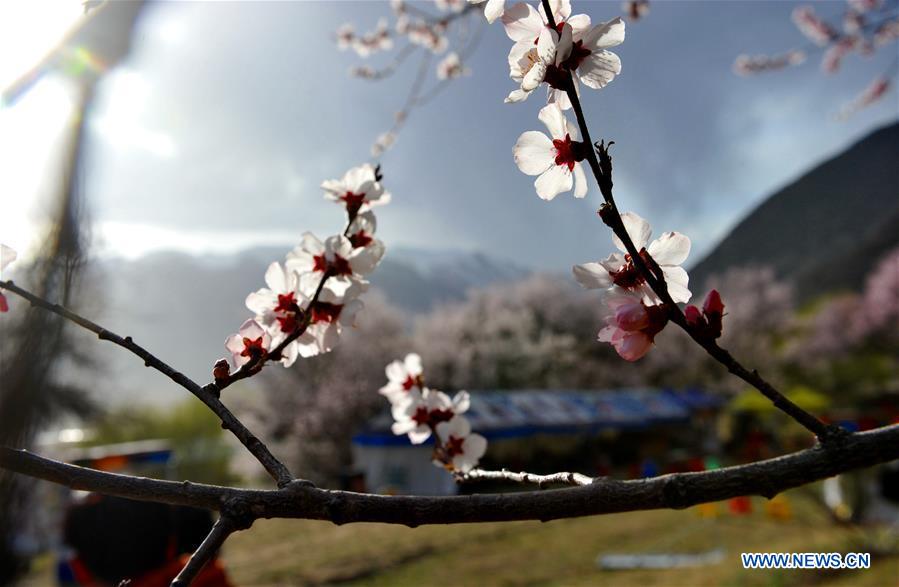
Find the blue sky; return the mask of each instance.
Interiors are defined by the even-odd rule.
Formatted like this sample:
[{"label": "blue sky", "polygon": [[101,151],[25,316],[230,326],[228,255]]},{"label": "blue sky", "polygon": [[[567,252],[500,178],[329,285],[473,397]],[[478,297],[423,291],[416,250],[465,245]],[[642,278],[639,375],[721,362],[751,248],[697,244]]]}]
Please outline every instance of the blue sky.
[{"label": "blue sky", "polygon": [[[256,244],[293,244],[306,229],[323,236],[341,229],[340,209],[322,199],[318,184],[369,158],[371,141],[391,124],[418,67],[415,55],[392,79],[372,83],[346,75],[351,65],[384,65],[392,53],[365,59],[337,50],[331,35],[340,24],[350,21],[365,31],[390,12],[386,2],[266,2],[200,3],[180,2],[151,5],[140,24],[135,49],[123,67],[105,80],[94,116],[85,187],[98,245],[103,254],[137,255],[150,250],[176,248],[197,254],[228,253]],[[647,19],[628,25],[626,42],[616,49],[623,62],[622,74],[601,92],[585,90],[584,105],[593,138],[614,139],[616,197],[622,210],[633,210],[650,220],[657,231],[680,230],[694,239],[693,263],[766,195],[879,126],[894,120],[899,112],[895,90],[880,103],[842,123],[832,116],[890,63],[895,44],[868,59],[852,56],[836,76],[820,73],[817,52],[801,67],[750,78],[733,76],[730,68],[737,53],[776,53],[806,44],[788,18],[796,2],[655,2]],[[594,212],[601,198],[592,184],[585,202],[563,194],[550,203],[537,198],[530,178],[517,171],[511,149],[521,132],[542,129],[535,116],[543,102],[541,91],[522,104],[503,105],[503,98],[514,86],[505,60],[511,44],[498,23],[489,27],[467,65],[474,71],[413,114],[394,147],[380,159],[394,203],[379,210],[381,239],[389,246],[476,249],[532,267],[555,270],[606,255],[612,244]],[[19,212],[7,214],[0,228],[25,246],[26,230],[39,217],[37,192],[25,199],[8,187],[0,189],[5,209]],[[585,12],[596,22],[619,15],[620,2],[575,2],[574,13]],[[29,169],[19,158],[42,156],[38,149],[7,150],[16,168]],[[819,2],[815,8],[824,15],[841,13],[842,2]]]}]

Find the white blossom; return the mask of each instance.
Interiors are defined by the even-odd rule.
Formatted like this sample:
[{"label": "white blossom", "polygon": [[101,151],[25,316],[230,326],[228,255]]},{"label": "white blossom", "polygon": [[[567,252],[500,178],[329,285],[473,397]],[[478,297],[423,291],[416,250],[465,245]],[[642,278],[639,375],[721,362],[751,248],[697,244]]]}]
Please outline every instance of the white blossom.
[{"label": "white blossom", "polygon": [[[686,259],[689,254],[691,243],[689,237],[677,232],[666,232],[657,239],[649,243],[651,228],[648,222],[633,212],[628,212],[621,215],[622,221],[637,251],[643,253],[643,249],[661,268],[670,296],[675,303],[687,303],[692,295],[687,287],[689,278],[687,272],[680,266]],[[613,234],[613,242],[620,252],[612,254],[604,260],[573,266],[573,272],[576,279],[583,287],[590,289],[604,289],[608,291],[619,289],[641,293],[643,302],[647,305],[658,305],[661,301],[645,280],[639,270],[634,264],[623,243],[617,236]]]},{"label": "white blossom", "polygon": [[527,131],[520,136],[513,150],[514,159],[520,170],[529,175],[540,175],[534,184],[539,197],[545,200],[552,200],[557,194],[573,189],[575,197],[582,198],[587,194],[586,177],[579,160],[583,158],[578,152],[584,146],[579,141],[579,134],[576,127],[565,117],[557,104],[549,104],[539,111],[539,118],[551,133],[549,137],[538,131]]},{"label": "white blossom", "polygon": [[456,416],[447,422],[442,422],[436,426],[436,431],[441,443],[444,452],[449,461],[448,463],[437,463],[443,466],[451,467],[455,472],[466,473],[475,467],[486,451],[487,443],[486,439],[479,434],[472,433],[469,421],[462,416]]}]

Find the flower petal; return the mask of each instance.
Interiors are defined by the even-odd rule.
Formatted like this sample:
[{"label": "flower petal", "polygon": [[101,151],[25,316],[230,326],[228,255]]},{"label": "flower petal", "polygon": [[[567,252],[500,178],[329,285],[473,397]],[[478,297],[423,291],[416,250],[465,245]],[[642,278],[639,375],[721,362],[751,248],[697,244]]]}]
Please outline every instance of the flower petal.
[{"label": "flower petal", "polygon": [[572,176],[566,165],[554,165],[542,174],[534,183],[538,196],[542,199],[547,200],[551,200],[560,193],[571,190],[573,182]]},{"label": "flower petal", "polygon": [[647,249],[648,252],[659,265],[681,265],[689,255],[691,244],[690,238],[678,232],[666,232],[651,243]]},{"label": "flower petal", "polygon": [[574,180],[574,196],[577,198],[584,198],[588,190],[588,185],[583,167],[580,163],[576,163],[573,170]]},{"label": "flower petal", "polygon": [[513,157],[516,164],[522,172],[528,175],[538,175],[544,172],[555,163],[555,154],[552,141],[543,133],[538,131],[527,131],[520,136],[513,150]]},{"label": "flower petal", "polygon": [[590,54],[581,64],[577,70],[577,74],[581,82],[593,89],[601,89],[614,79],[616,75],[620,73],[621,69],[621,62],[619,57],[614,53],[605,50],[601,50]]},{"label": "flower petal", "polygon": [[608,272],[603,266],[598,263],[587,263],[573,266],[572,270],[575,278],[581,286],[587,289],[606,289],[612,286],[612,279]]},{"label": "flower petal", "polygon": [[[647,221],[635,213],[631,212],[627,212],[621,215],[624,226],[638,252],[645,247],[651,236],[651,227]],[[623,243],[616,235],[613,235],[613,242],[618,249],[624,253],[628,252]]]},{"label": "flower petal", "polygon": [[619,17],[596,26],[591,29],[584,38],[584,47],[592,51],[595,51],[619,45],[625,40],[625,22]]},{"label": "flower petal", "polygon": [[548,104],[539,111],[538,118],[549,129],[552,139],[563,139],[568,132],[568,123],[567,119],[557,104]]},{"label": "flower petal", "polygon": [[505,0],[488,0],[484,10],[485,16],[488,22],[492,24],[498,18],[504,14],[504,4]]},{"label": "flower petal", "polygon": [[675,303],[688,303],[692,294],[687,287],[689,279],[687,272],[681,266],[664,266],[662,268],[669,294]]},{"label": "flower petal", "polygon": [[501,19],[506,33],[509,38],[516,42],[532,42],[538,37],[543,26],[543,20],[535,9],[528,4],[521,2],[506,10]]}]

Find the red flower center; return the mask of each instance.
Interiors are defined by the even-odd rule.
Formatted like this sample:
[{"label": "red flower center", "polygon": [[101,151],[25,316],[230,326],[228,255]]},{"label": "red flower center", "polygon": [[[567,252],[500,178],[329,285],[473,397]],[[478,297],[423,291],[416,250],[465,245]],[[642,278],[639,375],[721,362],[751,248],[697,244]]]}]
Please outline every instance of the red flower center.
[{"label": "red flower center", "polygon": [[425,406],[418,406],[411,419],[419,425],[425,425],[434,428],[440,423],[449,421],[454,415],[451,409],[436,409],[430,410]]},{"label": "red flower center", "polygon": [[299,325],[295,313],[289,313],[288,315],[276,317],[282,332],[291,333],[298,328]]},{"label": "red flower center", "polygon": [[[630,255],[626,253],[625,258],[626,263],[617,271],[610,272],[613,282],[617,285],[628,290],[634,290],[645,283],[644,277],[634,264]],[[649,256],[645,248],[640,251],[640,255],[643,259],[645,263],[649,264]]]},{"label": "red flower center", "polygon": [[360,230],[360,231],[350,236],[349,239],[351,243],[354,248],[364,247],[371,243],[374,240],[372,236]]},{"label": "red flower center", "polygon": [[365,200],[365,194],[357,194],[348,190],[340,199],[345,202],[347,210],[351,215],[355,215],[359,211]]},{"label": "red flower center", "polygon": [[293,292],[286,294],[277,294],[278,303],[273,310],[276,312],[296,312],[298,309],[295,294]]},{"label": "red flower center", "polygon": [[555,161],[556,165],[567,165],[570,171],[572,171],[577,160],[576,158],[575,147],[571,141],[570,134],[566,134],[564,139],[553,139],[553,145],[556,151]]},{"label": "red flower center", "polygon": [[253,358],[260,357],[266,352],[263,346],[263,336],[255,339],[251,339],[244,337],[243,340],[244,348],[240,355],[241,356]]},{"label": "red flower center", "polygon": [[352,275],[353,272],[348,261],[342,257],[335,254],[330,261],[324,254],[314,257],[314,266],[313,271],[318,272],[324,272],[330,270],[333,275]]},{"label": "red flower center", "polygon": [[332,323],[339,318],[344,305],[340,305],[326,302],[317,301],[311,308],[311,323],[315,324],[321,322]]},{"label": "red flower center", "polygon": [[460,438],[451,435],[446,441],[444,446],[448,457],[452,458],[458,455],[464,454],[463,443],[464,445],[464,438]]},{"label": "red flower center", "polygon": [[573,71],[577,69],[581,64],[592,52],[588,49],[583,48],[583,40],[579,40],[573,43],[572,50],[570,56],[564,61],[560,65],[561,68]]},{"label": "red flower center", "polygon": [[428,425],[430,420],[429,413],[428,409],[424,406],[419,406],[416,410],[415,414],[412,416],[412,420],[416,422],[419,425]]}]

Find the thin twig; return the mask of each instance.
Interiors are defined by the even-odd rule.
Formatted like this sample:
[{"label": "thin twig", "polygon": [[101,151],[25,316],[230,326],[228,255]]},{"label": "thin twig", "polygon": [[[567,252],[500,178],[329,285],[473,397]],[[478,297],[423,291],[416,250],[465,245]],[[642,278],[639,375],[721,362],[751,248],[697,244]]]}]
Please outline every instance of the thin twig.
[{"label": "thin twig", "polygon": [[208,563],[214,559],[222,545],[231,534],[238,529],[231,519],[222,515],[215,523],[209,533],[197,549],[191,556],[185,566],[171,583],[171,587],[185,587],[190,585]]},{"label": "thin twig", "polygon": [[0,288],[12,292],[30,302],[33,306],[37,306],[56,314],[98,335],[101,340],[106,340],[126,349],[142,359],[145,366],[154,368],[182,387],[190,392],[210,408],[220,419],[224,428],[232,432],[248,450],[263,466],[280,487],[285,485],[294,479],[285,465],[279,461],[259,439],[243,425],[241,421],[221,402],[214,384],[202,387],[184,374],[178,371],[133,341],[130,336],[123,337],[101,326],[58,304],[52,303],[18,286],[12,281],[0,281]]},{"label": "thin twig", "polygon": [[458,482],[471,482],[485,480],[496,480],[516,482],[516,483],[537,485],[541,488],[552,485],[561,485],[580,486],[589,485],[594,482],[594,478],[579,473],[569,472],[561,472],[545,475],[541,475],[524,472],[515,473],[505,469],[498,471],[492,471],[481,469],[474,469],[465,474],[457,476]]},{"label": "thin twig", "polygon": [[[704,339],[688,325],[682,311],[670,296],[662,274],[651,271],[636,248],[623,223],[612,193],[611,158],[605,145],[597,146],[601,159],[597,158],[584,114],[570,72],[566,72],[566,92],[572,105],[583,140],[587,144],[586,157],[606,205],[602,218],[624,244],[633,263],[667,309],[670,319],[683,329],[715,359],[732,373],[756,388],[778,408],[814,434],[822,443],[842,436],[848,433],[836,425],[828,425],[790,400],[759,375],[757,371],[746,368],[713,341]],[[555,28],[556,24],[548,0],[542,0],[543,5],[550,28]]]},{"label": "thin twig", "polygon": [[73,488],[140,500],[187,505],[220,511],[230,516],[235,512],[252,518],[294,518],[327,520],[335,523],[376,522],[407,525],[444,524],[523,520],[544,520],[657,509],[680,509],[703,503],[747,495],[760,495],[770,498],[785,490],[861,468],[899,459],[899,425],[891,425],[772,459],[703,472],[683,473],[626,481],[601,478],[588,485],[540,491],[456,496],[388,496],[319,489],[297,481],[277,490],[254,490],[158,480],[120,475],[57,462],[25,451],[0,447],[0,468],[61,484]]}]

